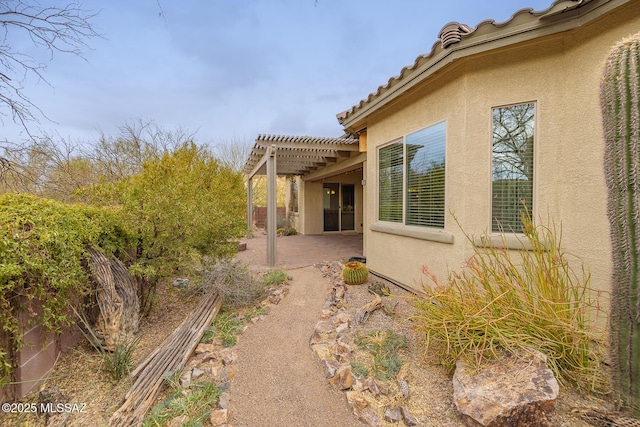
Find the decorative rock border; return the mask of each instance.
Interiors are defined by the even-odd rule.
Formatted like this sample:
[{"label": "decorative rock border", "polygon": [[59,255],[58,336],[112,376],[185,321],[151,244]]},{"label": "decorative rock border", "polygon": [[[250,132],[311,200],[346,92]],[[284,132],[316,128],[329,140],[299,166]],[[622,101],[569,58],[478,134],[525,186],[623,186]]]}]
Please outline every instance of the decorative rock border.
[{"label": "decorative rock border", "polygon": [[[375,408],[380,409],[381,405],[377,398],[383,395],[391,395],[391,390],[386,384],[371,377],[367,378],[354,374],[351,362],[355,360],[354,354],[358,348],[349,335],[356,325],[355,318],[347,312],[347,305],[346,300],[348,289],[342,280],[339,273],[334,273],[322,265],[315,265],[322,270],[325,277],[330,277],[334,283],[324,305],[309,341],[311,349],[318,357],[323,368],[325,377],[329,382],[345,392],[346,398],[354,413],[361,422],[373,427],[383,425],[382,417]],[[385,422],[398,422],[402,420],[406,426],[415,426],[419,424],[409,411],[406,405],[409,398],[409,391],[407,382],[399,377],[399,394],[394,400],[398,404],[392,407],[383,408]]]}]

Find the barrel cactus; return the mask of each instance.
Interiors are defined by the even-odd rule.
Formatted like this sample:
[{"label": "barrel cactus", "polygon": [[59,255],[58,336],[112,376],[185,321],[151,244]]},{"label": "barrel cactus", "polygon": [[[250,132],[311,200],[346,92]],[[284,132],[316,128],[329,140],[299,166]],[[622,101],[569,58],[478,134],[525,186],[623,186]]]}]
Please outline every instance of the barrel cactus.
[{"label": "barrel cactus", "polygon": [[612,246],[613,269],[610,320],[610,339],[613,368],[612,374],[614,390],[621,399],[621,403],[636,415],[640,415],[640,202],[640,32],[625,39],[613,47],[606,61],[601,87],[601,103],[605,141],[604,171],[608,192],[608,213]]},{"label": "barrel cactus", "polygon": [[360,285],[366,282],[369,274],[368,269],[365,264],[355,261],[346,263],[342,271],[342,276],[345,283],[349,285]]}]

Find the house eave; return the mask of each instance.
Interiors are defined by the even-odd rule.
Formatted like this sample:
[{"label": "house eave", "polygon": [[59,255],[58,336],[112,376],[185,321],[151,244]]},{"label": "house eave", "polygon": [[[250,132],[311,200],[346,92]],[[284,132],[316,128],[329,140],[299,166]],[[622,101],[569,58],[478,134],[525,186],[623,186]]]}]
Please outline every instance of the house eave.
[{"label": "house eave", "polygon": [[412,66],[403,68],[399,76],[389,79],[388,83],[351,108],[337,115],[338,120],[347,132],[355,133],[367,125],[367,118],[372,114],[384,108],[409,91],[458,60],[513,45],[575,29],[580,27],[633,0],[557,0],[547,10],[535,12],[531,9],[524,9],[517,12],[506,23],[496,23],[491,20],[482,22],[473,30],[461,24],[451,23],[444,27],[441,35],[448,26],[455,24],[460,26],[459,41],[444,43],[441,38],[434,44],[429,54],[419,56]]}]

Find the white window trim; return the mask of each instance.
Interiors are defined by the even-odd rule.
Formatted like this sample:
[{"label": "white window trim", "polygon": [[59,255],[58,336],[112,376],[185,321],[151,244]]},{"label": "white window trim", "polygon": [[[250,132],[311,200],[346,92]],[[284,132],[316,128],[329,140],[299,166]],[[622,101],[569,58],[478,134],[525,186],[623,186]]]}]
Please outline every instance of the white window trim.
[{"label": "white window trim", "polygon": [[[496,248],[503,244],[501,241],[505,236],[510,243],[504,249],[525,249],[522,243],[518,243],[518,240],[526,239],[524,234],[505,231],[501,232],[493,231],[493,171],[492,167],[493,161],[493,109],[508,107],[515,105],[530,104],[534,104],[535,114],[535,121],[533,125],[533,180],[532,197],[533,209],[530,213],[532,218],[537,217],[538,207],[538,138],[539,134],[538,129],[539,102],[535,100],[528,101],[514,102],[507,104],[496,105],[491,107],[491,114],[489,114],[489,133],[490,137],[489,146],[489,187],[489,211],[487,227],[490,231],[488,237],[490,237],[492,242],[496,242]],[[486,245],[476,238],[473,243],[478,246]]]},{"label": "white window trim", "polygon": [[[407,133],[401,137],[395,138],[377,147],[376,152],[375,183],[376,187],[375,192],[375,222],[368,227],[371,231],[423,240],[438,242],[448,244],[454,244],[454,234],[447,231],[448,220],[446,215],[448,202],[447,193],[449,174],[445,173],[445,196],[444,207],[445,215],[443,228],[414,226],[405,224],[406,218],[406,211],[407,195],[406,187],[407,183],[406,176],[406,136],[419,131],[444,122],[445,124],[445,165],[447,164],[449,147],[448,140],[448,127],[447,120],[443,119],[416,129]],[[398,142],[402,142],[403,146],[402,213],[402,222],[398,223],[389,221],[382,221],[379,219],[380,197],[379,176],[380,166],[379,161],[380,157],[379,150]]]},{"label": "white window trim", "polygon": [[531,245],[523,233],[505,232],[498,232],[492,231],[492,219],[493,199],[492,182],[493,142],[493,110],[497,108],[502,108],[517,105],[532,103],[534,104],[535,117],[534,126],[534,144],[533,163],[534,177],[532,189],[532,198],[533,208],[531,214],[532,218],[537,217],[538,207],[538,162],[539,156],[538,152],[539,148],[539,107],[540,103],[535,99],[490,106],[489,123],[489,133],[490,137],[489,146],[489,159],[488,163],[489,167],[488,182],[488,230],[491,230],[488,235],[480,236],[473,236],[473,246],[482,247],[490,246],[499,249],[522,250],[532,250]]}]

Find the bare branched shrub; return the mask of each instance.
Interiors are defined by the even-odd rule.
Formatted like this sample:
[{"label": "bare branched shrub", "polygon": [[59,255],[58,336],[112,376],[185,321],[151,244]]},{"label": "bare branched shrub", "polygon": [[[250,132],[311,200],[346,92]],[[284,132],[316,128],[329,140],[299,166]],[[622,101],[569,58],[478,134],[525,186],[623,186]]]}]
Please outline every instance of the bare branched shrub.
[{"label": "bare branched shrub", "polygon": [[199,283],[191,287],[192,290],[199,293],[204,293],[213,286],[217,287],[223,296],[223,300],[225,305],[231,308],[239,308],[253,306],[266,296],[266,286],[264,281],[258,279],[249,269],[247,265],[236,259],[221,259],[216,261],[210,261],[204,265]]}]

